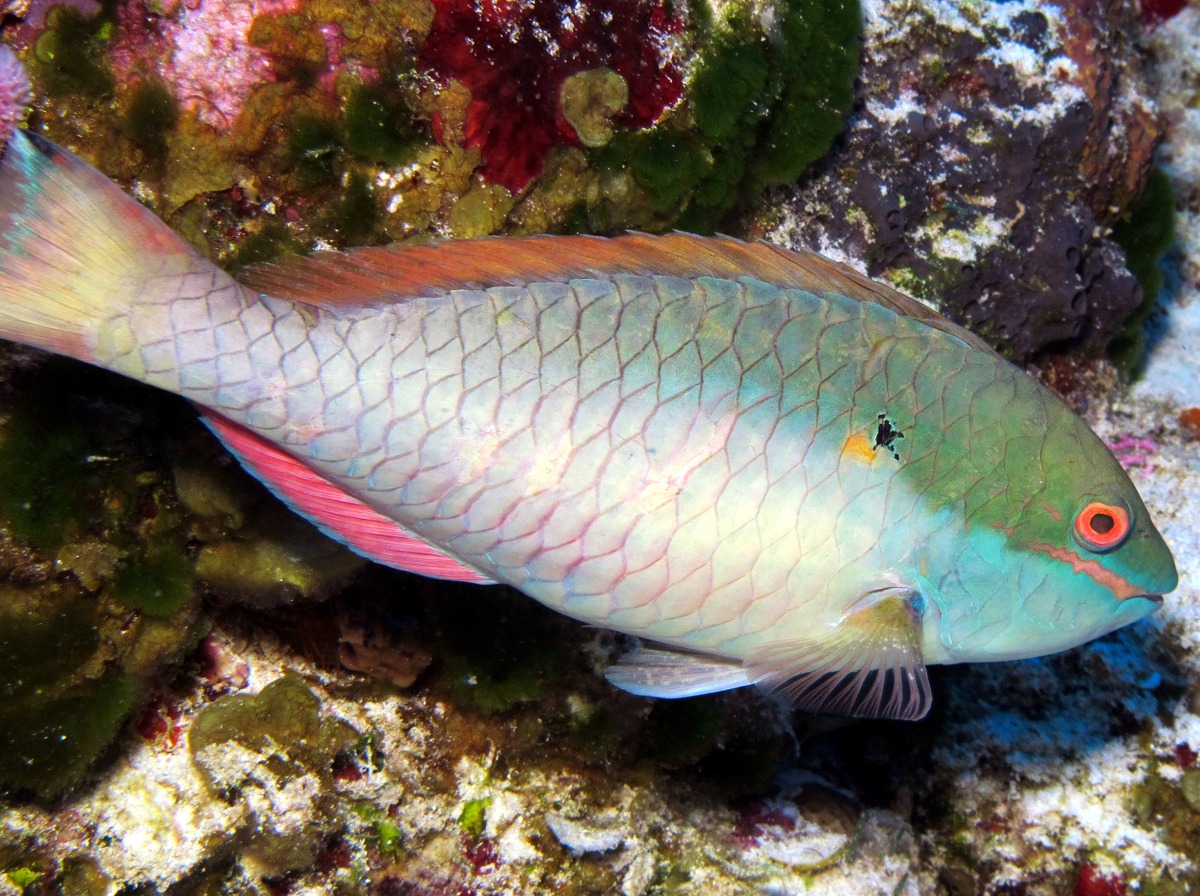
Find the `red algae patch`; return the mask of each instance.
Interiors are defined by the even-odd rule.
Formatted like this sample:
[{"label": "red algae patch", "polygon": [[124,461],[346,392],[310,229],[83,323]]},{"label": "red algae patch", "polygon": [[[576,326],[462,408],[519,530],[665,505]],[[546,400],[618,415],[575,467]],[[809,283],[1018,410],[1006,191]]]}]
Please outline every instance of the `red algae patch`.
[{"label": "red algae patch", "polygon": [[433,0],[436,12],[432,28],[422,48],[421,63],[443,81],[457,80],[472,93],[464,125],[465,145],[482,151],[482,177],[517,194],[541,173],[548,151],[558,144],[580,145],[581,138],[562,109],[561,93],[569,77],[606,68],[625,80],[628,102],[614,116],[615,123],[634,128],[651,126],[680,99],[684,83],[678,59],[673,58],[673,37],[683,32],[684,18],[655,0],[604,0],[565,6],[555,0],[507,3],[500,0]]}]

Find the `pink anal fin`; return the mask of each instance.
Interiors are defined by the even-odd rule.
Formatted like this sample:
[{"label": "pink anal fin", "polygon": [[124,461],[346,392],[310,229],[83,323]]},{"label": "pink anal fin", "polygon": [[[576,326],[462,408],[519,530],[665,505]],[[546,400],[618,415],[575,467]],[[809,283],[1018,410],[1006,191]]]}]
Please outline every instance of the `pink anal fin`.
[{"label": "pink anal fin", "polygon": [[491,580],[403,529],[397,523],[364,504],[264,438],[206,408],[201,408],[202,419],[240,463],[294,511],[317,526],[324,533],[362,556],[381,564],[435,578],[481,584],[492,584]]}]

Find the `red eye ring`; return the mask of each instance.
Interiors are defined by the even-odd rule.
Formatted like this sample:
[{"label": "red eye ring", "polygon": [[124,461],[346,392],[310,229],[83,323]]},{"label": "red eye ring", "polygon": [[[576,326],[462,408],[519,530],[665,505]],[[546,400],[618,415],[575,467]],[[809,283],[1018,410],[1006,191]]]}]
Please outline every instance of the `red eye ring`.
[{"label": "red eye ring", "polygon": [[1113,550],[1125,541],[1131,530],[1129,513],[1123,506],[1094,501],[1088,503],[1075,517],[1073,530],[1076,539],[1082,547],[1094,552],[1105,552]]}]

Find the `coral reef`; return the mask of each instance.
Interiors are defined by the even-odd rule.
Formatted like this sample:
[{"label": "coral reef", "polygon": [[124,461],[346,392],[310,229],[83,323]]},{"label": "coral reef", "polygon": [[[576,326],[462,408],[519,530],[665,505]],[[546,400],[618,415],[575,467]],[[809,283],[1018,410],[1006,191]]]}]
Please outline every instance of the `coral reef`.
[{"label": "coral reef", "polygon": [[1100,353],[1144,299],[1154,300],[1124,267],[1125,254],[1107,231],[1127,214],[1147,179],[1160,129],[1136,45],[1137,12],[1123,0],[1094,4],[1013,3],[968,5],[927,0],[915,3],[867,3],[862,102],[840,147],[824,164],[823,172],[782,203],[772,237],[854,261],[972,327],[1015,359],[1026,360],[1039,351],[1069,347],[1085,353]]},{"label": "coral reef", "polygon": [[293,252],[415,237],[590,230],[712,229],[769,184],[791,181],[828,148],[853,100],[859,14],[857,0],[774,0],[765,4],[668,4],[658,0],[616,0],[576,5],[555,0],[486,4],[456,0],[395,0],[364,5],[318,0],[111,1],[27,11],[26,22],[7,35],[28,57],[39,96],[30,123],[56,141],[82,152],[130,189],[214,259],[234,266]]}]

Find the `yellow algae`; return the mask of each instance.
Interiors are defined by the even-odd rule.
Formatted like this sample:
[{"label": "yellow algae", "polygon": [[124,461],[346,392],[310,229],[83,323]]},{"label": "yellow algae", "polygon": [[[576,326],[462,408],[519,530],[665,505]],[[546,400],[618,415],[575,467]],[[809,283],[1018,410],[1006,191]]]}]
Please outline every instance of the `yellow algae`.
[{"label": "yellow algae", "polygon": [[230,140],[236,153],[255,154],[263,148],[271,131],[284,116],[291,101],[293,91],[290,85],[278,83],[268,83],[260,86],[250,95],[237,118],[230,134]]},{"label": "yellow algae", "polygon": [[456,79],[448,82],[436,84],[420,96],[421,111],[432,118],[435,114],[439,117],[441,129],[441,142],[448,146],[455,145],[461,146],[465,140],[464,128],[467,108],[472,98],[470,90]]},{"label": "yellow algae", "polygon": [[541,178],[514,210],[510,218],[510,234],[532,234],[561,231],[573,216],[586,213],[600,202],[603,196],[599,174],[589,166],[585,154],[577,147],[559,147],[549,153]]},{"label": "yellow algae", "polygon": [[236,159],[226,141],[222,140],[212,128],[199,121],[195,113],[188,113],[181,117],[179,126],[168,138],[169,149],[166,175],[164,179],[163,199],[166,213],[173,212],[202,194],[227,190],[240,181],[249,179],[251,171]]},{"label": "yellow algae", "polygon": [[606,66],[575,73],[566,78],[560,90],[560,104],[564,116],[574,129],[583,145],[591,148],[602,147],[612,139],[614,132],[612,118],[625,109],[629,99],[629,86],[620,74]]},{"label": "yellow algae", "polygon": [[507,189],[499,185],[479,186],[460,198],[451,209],[449,219],[450,228],[455,238],[469,238],[489,235],[499,230],[503,225],[514,204],[514,199]]}]

